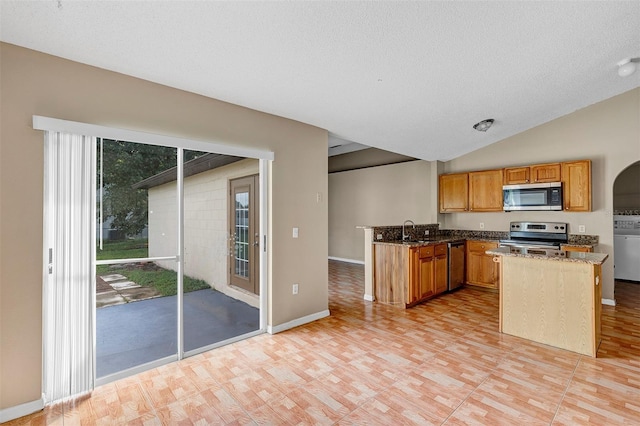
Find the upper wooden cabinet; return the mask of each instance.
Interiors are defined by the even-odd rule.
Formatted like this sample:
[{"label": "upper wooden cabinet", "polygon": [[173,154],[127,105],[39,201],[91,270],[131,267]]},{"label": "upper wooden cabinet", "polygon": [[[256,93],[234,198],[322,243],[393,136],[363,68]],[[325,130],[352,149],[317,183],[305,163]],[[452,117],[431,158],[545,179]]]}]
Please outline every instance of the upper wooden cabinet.
[{"label": "upper wooden cabinet", "polygon": [[561,163],[549,163],[530,166],[506,168],[504,170],[504,184],[523,184],[534,183],[557,182],[561,181]]},{"label": "upper wooden cabinet", "polygon": [[441,213],[460,212],[468,211],[468,204],[469,200],[468,196],[469,190],[468,173],[461,173],[457,174],[445,174],[439,176],[439,209]]},{"label": "upper wooden cabinet", "polygon": [[564,207],[565,211],[580,212],[590,212],[592,208],[591,187],[591,160],[579,160],[581,161],[562,162],[562,179],[563,187]]},{"label": "upper wooden cabinet", "polygon": [[475,212],[480,212],[503,211],[503,205],[502,189],[503,181],[503,169],[490,170],[468,173],[469,183],[469,210]]},{"label": "upper wooden cabinet", "polygon": [[591,185],[591,160],[579,160],[569,162],[538,164],[529,166],[513,167],[496,170],[474,171],[466,173],[444,174],[439,176],[439,213],[468,212],[490,212],[503,211],[503,204],[502,185],[517,184],[563,182],[563,205],[565,211],[574,212],[588,212],[592,210]]}]

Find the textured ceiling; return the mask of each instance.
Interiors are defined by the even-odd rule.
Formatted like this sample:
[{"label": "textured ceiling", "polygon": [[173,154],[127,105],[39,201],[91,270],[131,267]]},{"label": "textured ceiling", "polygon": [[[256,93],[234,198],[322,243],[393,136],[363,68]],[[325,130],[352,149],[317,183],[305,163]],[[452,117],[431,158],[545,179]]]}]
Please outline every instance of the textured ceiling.
[{"label": "textured ceiling", "polygon": [[[618,77],[616,63],[625,58],[640,56],[640,1],[508,2],[357,2],[325,1],[321,2],[105,1],[0,1],[0,40],[318,126],[331,132],[330,145],[353,142],[427,160],[448,160],[640,85],[640,71],[627,78]],[[473,130],[471,125],[485,118],[494,118],[496,123],[486,134]]]}]

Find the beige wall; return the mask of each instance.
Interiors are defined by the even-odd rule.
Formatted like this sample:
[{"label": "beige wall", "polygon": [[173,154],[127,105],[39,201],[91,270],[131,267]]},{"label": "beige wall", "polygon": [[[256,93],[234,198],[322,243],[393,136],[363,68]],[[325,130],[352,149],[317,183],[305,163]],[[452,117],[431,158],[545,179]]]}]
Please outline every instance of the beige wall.
[{"label": "beige wall", "polygon": [[628,209],[633,210],[640,210],[640,162],[637,162],[627,168],[622,172],[619,175],[615,181],[614,188],[614,209],[619,210],[624,210]]},{"label": "beige wall", "polygon": [[344,171],[375,166],[392,164],[415,160],[415,158],[374,148],[369,148],[361,150],[329,157],[328,164],[328,169],[329,173]]},{"label": "beige wall", "polygon": [[[236,290],[228,285],[228,251],[229,245],[228,212],[229,180],[241,177],[258,174],[259,170],[258,160],[247,159],[184,178],[184,216],[185,220],[184,231],[184,273],[190,277],[204,280],[215,289],[255,307],[259,307],[259,297]],[[175,253],[177,216],[176,201],[176,185],[175,181],[149,189],[149,257],[167,256]],[[177,270],[175,261],[159,261],[158,264],[167,269]]]},{"label": "beige wall", "polygon": [[614,299],[613,260],[613,186],[616,178],[622,170],[640,159],[640,89],[635,89],[578,111],[448,162],[444,165],[446,172],[457,172],[495,168],[513,165],[521,165],[579,159],[592,159],[592,179],[593,211],[588,213],[544,212],[478,213],[460,213],[443,215],[446,228],[479,229],[479,223],[484,222],[486,230],[508,231],[509,221],[529,219],[534,220],[569,222],[569,233],[578,233],[578,225],[586,225],[586,234],[597,235],[601,238],[597,251],[607,253],[611,256],[603,266],[603,298]]},{"label": "beige wall", "polygon": [[356,229],[356,226],[369,225],[401,225],[407,218],[417,223],[432,223],[438,221],[432,214],[433,209],[431,205],[430,192],[434,190],[431,184],[430,171],[431,163],[419,160],[408,162],[329,174],[329,256],[359,261],[364,261],[364,234],[362,229]]},{"label": "beige wall", "polygon": [[[275,158],[270,167],[269,265],[270,289],[268,323],[274,326],[328,310],[327,271],[328,236],[327,181],[327,131],[315,127],[200,96],[2,43],[0,47],[0,121],[0,363],[0,409],[37,400],[41,398],[42,306],[42,267],[43,132],[32,130],[32,114],[89,123],[273,151]],[[300,239],[291,239],[291,228],[300,227]],[[301,283],[298,296],[291,295],[291,284]],[[321,202],[317,202],[317,192],[323,195]]]}]

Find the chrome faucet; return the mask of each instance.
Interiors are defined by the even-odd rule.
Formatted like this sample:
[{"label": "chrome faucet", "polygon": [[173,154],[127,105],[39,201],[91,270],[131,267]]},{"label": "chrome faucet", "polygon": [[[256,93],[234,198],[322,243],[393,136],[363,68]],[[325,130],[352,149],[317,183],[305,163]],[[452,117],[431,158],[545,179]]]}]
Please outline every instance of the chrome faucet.
[{"label": "chrome faucet", "polygon": [[409,223],[412,225],[413,229],[415,229],[415,223],[411,220],[405,220],[402,227],[402,239],[403,241],[409,238],[411,236],[408,234],[406,234],[405,229],[406,224]]}]

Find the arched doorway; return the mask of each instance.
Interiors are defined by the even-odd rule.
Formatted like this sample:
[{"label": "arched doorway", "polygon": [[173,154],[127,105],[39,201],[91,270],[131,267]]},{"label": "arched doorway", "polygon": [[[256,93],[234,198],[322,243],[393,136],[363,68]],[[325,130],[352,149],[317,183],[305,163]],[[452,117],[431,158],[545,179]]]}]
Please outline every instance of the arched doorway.
[{"label": "arched doorway", "polygon": [[640,256],[640,161],[636,161],[620,172],[614,182],[613,192],[614,234],[614,289],[618,303],[624,303],[625,299],[634,298],[640,293],[640,271],[637,265],[637,260]]}]

